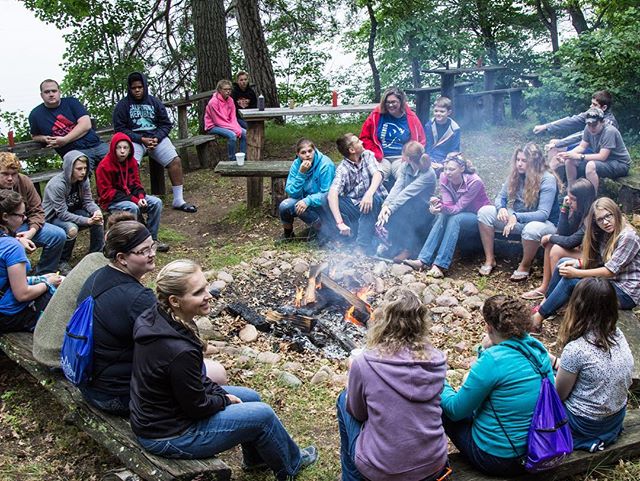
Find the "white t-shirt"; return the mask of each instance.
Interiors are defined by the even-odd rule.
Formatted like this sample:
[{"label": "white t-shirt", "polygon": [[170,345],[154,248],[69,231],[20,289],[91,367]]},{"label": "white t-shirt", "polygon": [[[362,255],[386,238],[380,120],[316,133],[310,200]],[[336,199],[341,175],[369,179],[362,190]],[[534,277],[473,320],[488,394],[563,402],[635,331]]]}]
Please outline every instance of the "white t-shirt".
[{"label": "white t-shirt", "polygon": [[[631,384],[634,360],[626,339],[621,331],[617,327],[614,338],[615,345],[607,352],[595,346],[586,340],[584,336],[567,344],[562,353],[560,363],[561,368],[570,373],[577,374],[577,379],[573,389],[565,402],[565,406],[572,414],[592,419],[598,419],[618,413],[627,404],[627,391]],[[587,334],[588,338],[593,339],[592,334]]]}]

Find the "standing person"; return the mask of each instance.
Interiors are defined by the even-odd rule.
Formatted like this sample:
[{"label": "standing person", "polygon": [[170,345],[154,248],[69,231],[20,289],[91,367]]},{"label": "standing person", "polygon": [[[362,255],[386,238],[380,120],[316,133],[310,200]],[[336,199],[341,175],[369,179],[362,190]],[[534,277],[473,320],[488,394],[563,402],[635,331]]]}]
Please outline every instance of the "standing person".
[{"label": "standing person", "polygon": [[2,189],[0,193],[0,334],[9,332],[33,330],[42,312],[48,303],[55,289],[62,282],[62,277],[57,274],[48,274],[29,279],[26,275],[30,269],[30,264],[24,246],[15,238],[16,232],[26,217],[25,205],[20,194],[12,190]]},{"label": "standing person", "polygon": [[423,126],[414,112],[410,109],[403,91],[395,87],[391,87],[385,91],[379,104],[368,117],[363,124],[360,136],[365,149],[372,151],[379,164],[379,168],[386,182],[389,178],[397,179],[401,165],[400,163],[403,145],[411,140],[415,140],[424,146],[426,141]]},{"label": "standing person", "polygon": [[618,315],[616,291],[607,279],[593,277],[580,281],[573,292],[560,328],[558,345],[562,350],[560,365],[556,378],[556,388],[560,397],[564,401],[573,439],[574,448],[597,452],[615,441],[622,431],[628,397],[628,391],[632,383],[634,359],[624,334],[617,326]]},{"label": "standing person", "polygon": [[425,237],[432,219],[427,213],[430,198],[434,192],[436,184],[436,177],[429,157],[424,152],[424,148],[419,142],[411,141],[403,145],[402,156],[402,162],[398,177],[382,206],[377,221],[378,230],[383,229],[386,223],[388,234],[387,241],[391,246],[384,250],[392,249],[390,253],[395,263],[399,263],[416,254],[419,247]]},{"label": "standing person", "polygon": [[603,111],[598,108],[591,108],[586,114],[585,120],[586,124],[580,144],[572,150],[558,154],[559,158],[564,161],[567,179],[569,186],[573,184],[577,178],[584,175],[593,185],[597,192],[599,184],[599,178],[604,177],[613,179],[628,175],[631,162],[631,158],[620,133],[614,126],[606,123]]},{"label": "standing person", "polygon": [[485,262],[479,270],[480,275],[486,276],[490,274],[496,265],[494,253],[494,242],[495,232],[501,232],[505,238],[512,234],[521,234],[523,255],[519,265],[510,278],[514,282],[525,281],[529,277],[531,265],[543,236],[555,233],[559,212],[557,196],[558,186],[557,178],[549,171],[542,153],[536,144],[528,143],[523,147],[516,148],[512,157],[510,173],[495,201],[495,206],[486,205],[478,210],[478,226],[485,255]]},{"label": "standing person", "polygon": [[472,366],[468,376],[457,392],[446,382],[441,397],[444,429],[451,441],[473,466],[488,475],[515,476],[525,473],[521,457],[526,454],[528,434],[542,381],[539,372],[547,373],[552,385],[554,381],[548,353],[542,344],[528,334],[531,324],[529,308],[521,301],[505,295],[496,295],[487,299],[482,309],[486,332],[476,361]]},{"label": "standing person", "polygon": [[460,152],[460,147],[461,131],[460,127],[450,116],[452,112],[452,101],[447,97],[441,96],[436,99],[433,109],[433,118],[427,122],[424,129],[426,136],[427,154],[431,159],[434,170],[440,171],[448,154],[454,152]]},{"label": "standing person", "polygon": [[64,230],[45,221],[45,215],[41,200],[30,178],[23,174],[19,173],[21,167],[19,159],[15,154],[7,152],[0,152],[0,189],[6,189],[16,191],[22,198],[26,206],[25,215],[21,224],[16,230],[15,238],[23,245],[28,254],[34,252],[38,246],[43,249],[35,269],[37,275],[60,271],[59,265],[60,259],[66,240],[66,234]]},{"label": "standing person", "polygon": [[334,219],[339,236],[349,237],[354,236],[359,250],[366,255],[373,252],[374,231],[376,220],[387,192],[382,185],[383,176],[379,169],[373,153],[365,149],[361,140],[350,132],[340,137],[336,142],[338,150],[344,157],[338,167],[327,197],[329,210]]},{"label": "standing person", "polygon": [[34,108],[29,115],[30,132],[33,140],[54,149],[62,157],[71,150],[80,150],[90,161],[93,172],[108,150],[108,145],[101,140],[92,126],[92,121],[86,108],[74,97],[67,97],[61,98],[60,86],[55,80],[47,79],[40,84],[40,93],[43,103]]},{"label": "standing person", "polygon": [[337,413],[341,442],[342,481],[358,481],[366,479],[373,481],[419,481],[440,479],[447,470],[447,440],[443,429],[440,396],[446,376],[446,359],[444,354],[432,346],[428,339],[430,314],[428,310],[413,292],[403,287],[387,291],[382,318],[374,320],[367,333],[367,346],[364,352],[354,357],[350,369],[347,389],[340,394],[337,401]]},{"label": "standing person", "polygon": [[620,309],[633,309],[640,301],[640,238],[635,230],[628,222],[614,201],[605,197],[596,200],[591,206],[586,221],[586,226],[580,259],[564,258],[559,261],[551,279],[546,298],[533,315],[534,327],[540,328],[544,319],[553,315],[568,302],[574,288],[582,278],[597,277],[609,279],[616,291]]},{"label": "standing person", "polygon": [[188,213],[194,213],[198,211],[196,206],[184,200],[183,191],[184,180],[181,159],[168,136],[173,126],[165,107],[159,99],[149,94],[148,89],[147,79],[142,73],[134,72],[127,77],[127,95],[116,104],[113,114],[113,124],[115,132],[125,133],[133,143],[133,155],[139,165],[146,152],[153,161],[166,168],[172,185],[173,201],[173,208]]},{"label": "standing person", "polygon": [[131,386],[131,427],[143,448],[153,454],[174,459],[209,458],[241,443],[245,468],[270,468],[279,480],[293,479],[301,470],[315,462],[318,456],[315,446],[300,449],[290,436],[270,406],[260,402],[260,396],[251,389],[218,385],[203,375],[203,353],[207,345],[200,338],[193,317],[208,315],[210,311],[208,283],[199,265],[190,260],[178,260],[170,263],[161,270],[156,279],[158,304],[145,310],[137,319],[134,326],[134,350]]},{"label": "standing person", "polygon": [[239,124],[240,124],[242,128],[247,129],[247,124],[238,109],[257,108],[257,96],[254,90],[250,84],[249,74],[245,71],[239,71],[236,75],[236,82],[233,83],[233,90],[231,94],[235,104]]},{"label": "standing person", "polygon": [[577,180],[569,189],[561,207],[557,233],[544,235],[541,240],[541,245],[544,249],[544,263],[542,284],[538,287],[521,295],[523,299],[532,300],[544,298],[546,292],[554,270],[559,260],[568,257],[578,259],[581,254],[581,247],[585,231],[587,214],[596,197],[596,193],[589,179],[582,178]]},{"label": "standing person", "polygon": [[73,150],[64,155],[63,161],[63,171],[52,178],[46,185],[44,194],[43,205],[46,220],[54,225],[64,229],[67,239],[60,260],[62,269],[71,270],[69,265],[76,238],[81,229],[90,229],[90,238],[89,253],[101,252],[104,244],[103,216],[101,211],[93,199],[88,177],[89,161],[81,151]]},{"label": "standing person", "polygon": [[231,96],[232,88],[232,83],[228,80],[220,80],[217,84],[215,92],[205,108],[204,122],[206,131],[210,134],[217,134],[227,139],[228,157],[230,161],[235,160],[235,156],[237,148],[237,141],[239,138],[239,152],[246,153],[246,128],[241,127],[238,121],[235,104]]},{"label": "standing person", "polygon": [[327,195],[335,175],[335,165],[331,159],[319,151],[311,140],[302,137],[296,144],[297,157],[293,162],[288,175],[285,187],[285,191],[289,197],[281,202],[279,208],[280,217],[283,228],[282,241],[291,240],[295,238],[293,227],[293,222],[296,216],[310,227],[316,235],[320,232],[322,225],[322,215],[325,208]]},{"label": "standing person", "polygon": [[443,164],[443,172],[440,176],[440,186],[441,200],[436,197],[432,198],[429,207],[431,214],[436,215],[436,220],[416,260],[407,260],[403,262],[416,270],[423,270],[430,265],[427,275],[436,278],[444,278],[444,273],[449,267],[453,258],[461,229],[477,229],[478,221],[477,212],[482,207],[490,204],[482,179],[475,172],[475,167],[458,152],[453,152],[448,154]]},{"label": "standing person", "polygon": [[98,168],[96,175],[96,181],[100,204],[103,209],[109,211],[125,211],[132,212],[139,219],[142,212],[147,214],[147,224],[158,251],[167,252],[170,247],[166,244],[158,242],[158,233],[162,209],[162,202],[159,198],[146,194],[141,182],[138,167],[138,163],[134,156],[134,148],[131,141],[125,133],[115,133],[111,141],[110,151]]}]

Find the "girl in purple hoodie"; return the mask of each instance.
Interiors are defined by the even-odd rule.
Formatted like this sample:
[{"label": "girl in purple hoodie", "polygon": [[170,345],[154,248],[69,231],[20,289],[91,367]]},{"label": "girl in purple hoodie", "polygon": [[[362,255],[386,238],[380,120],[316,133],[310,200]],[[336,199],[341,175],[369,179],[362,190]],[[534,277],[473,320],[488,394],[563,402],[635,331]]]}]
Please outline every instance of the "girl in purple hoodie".
[{"label": "girl in purple hoodie", "polygon": [[369,328],[366,349],[354,358],[350,370],[347,390],[340,394],[337,401],[337,415],[340,428],[342,481],[368,480],[373,481],[410,481],[437,480],[448,471],[447,442],[441,419],[440,394],[443,388],[446,371],[446,356],[428,342],[427,335],[430,324],[428,311],[415,294],[405,288],[395,288],[388,291],[382,317],[375,320]]}]

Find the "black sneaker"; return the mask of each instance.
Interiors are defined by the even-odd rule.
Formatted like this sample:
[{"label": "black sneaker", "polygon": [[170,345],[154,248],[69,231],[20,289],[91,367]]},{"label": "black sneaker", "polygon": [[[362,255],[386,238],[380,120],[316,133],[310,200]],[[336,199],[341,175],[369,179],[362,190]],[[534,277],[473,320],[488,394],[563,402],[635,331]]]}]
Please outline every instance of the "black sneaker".
[{"label": "black sneaker", "polygon": [[296,238],[295,234],[293,230],[289,231],[285,229],[278,239],[276,239],[275,244],[277,245],[292,242],[296,240]]},{"label": "black sneaker", "polygon": [[157,252],[165,253],[169,251],[170,250],[170,246],[168,244],[161,242],[157,242],[156,249]]}]

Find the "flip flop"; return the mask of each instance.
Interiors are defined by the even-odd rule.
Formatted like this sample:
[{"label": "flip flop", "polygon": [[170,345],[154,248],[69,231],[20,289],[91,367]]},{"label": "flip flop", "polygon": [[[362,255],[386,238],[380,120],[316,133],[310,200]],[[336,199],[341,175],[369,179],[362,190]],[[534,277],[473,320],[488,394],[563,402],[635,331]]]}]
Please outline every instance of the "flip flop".
[{"label": "flip flop", "polygon": [[483,265],[478,269],[478,273],[482,276],[488,276],[492,273],[493,269],[497,266],[493,265],[485,265],[487,264]]},{"label": "flip flop", "polygon": [[526,300],[535,300],[542,299],[546,296],[545,295],[544,293],[537,289],[532,290],[522,294],[521,297],[522,298]]},{"label": "flip flop", "polygon": [[515,270],[512,274],[510,278],[511,281],[515,282],[519,282],[527,280],[529,277],[529,272]]},{"label": "flip flop", "polygon": [[179,206],[174,206],[173,209],[182,211],[188,213],[196,213],[198,208],[194,205],[186,202]]}]

